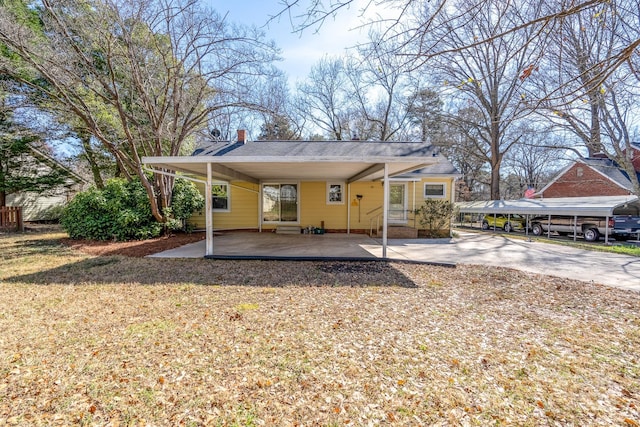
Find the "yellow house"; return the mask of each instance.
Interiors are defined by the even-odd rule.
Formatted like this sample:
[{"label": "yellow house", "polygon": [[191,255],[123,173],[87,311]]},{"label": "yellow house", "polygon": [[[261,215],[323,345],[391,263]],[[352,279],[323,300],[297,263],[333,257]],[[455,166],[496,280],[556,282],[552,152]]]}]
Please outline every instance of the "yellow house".
[{"label": "yellow house", "polygon": [[190,156],[154,157],[143,158],[143,162],[159,173],[179,172],[192,178],[207,193],[205,212],[191,219],[207,230],[207,256],[213,253],[213,230],[244,230],[285,233],[364,233],[381,236],[383,241],[383,256],[386,256],[386,238],[391,237],[417,237],[417,230],[420,226],[413,214],[426,198],[436,198],[454,201],[454,182],[458,175],[456,169],[433,147],[425,143],[353,141],[245,141],[245,131],[239,131],[237,142],[214,141],[201,146]]}]

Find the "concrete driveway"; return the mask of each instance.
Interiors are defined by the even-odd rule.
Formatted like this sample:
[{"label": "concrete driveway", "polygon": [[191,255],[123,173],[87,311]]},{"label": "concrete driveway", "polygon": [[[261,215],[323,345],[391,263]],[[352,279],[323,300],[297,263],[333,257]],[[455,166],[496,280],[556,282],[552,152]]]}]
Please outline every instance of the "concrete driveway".
[{"label": "concrete driveway", "polygon": [[[529,241],[490,233],[471,233],[462,231],[458,233],[458,237],[451,239],[440,239],[432,241],[426,239],[416,240],[388,240],[387,258],[435,262],[453,262],[459,264],[478,264],[513,268],[534,273],[551,275],[628,289],[640,291],[640,258],[631,256],[586,250],[564,245],[545,243],[533,239]],[[379,245],[364,246],[368,251],[377,256],[381,256],[382,250]]]},{"label": "concrete driveway", "polygon": [[[640,258],[630,256],[585,250],[563,245],[543,243],[534,239],[530,241],[491,233],[474,233],[459,231],[457,237],[449,239],[388,240],[387,258],[401,260],[422,261],[436,263],[475,264],[513,268],[534,273],[552,275],[640,291]],[[234,256],[247,255],[259,257],[283,256],[288,257],[378,258],[382,255],[381,241],[362,235],[330,234],[319,236],[297,235],[277,235],[273,233],[226,233],[214,238],[214,254],[222,256]],[[205,243],[203,241],[154,255],[151,257],[182,258],[202,258],[205,252]]]}]

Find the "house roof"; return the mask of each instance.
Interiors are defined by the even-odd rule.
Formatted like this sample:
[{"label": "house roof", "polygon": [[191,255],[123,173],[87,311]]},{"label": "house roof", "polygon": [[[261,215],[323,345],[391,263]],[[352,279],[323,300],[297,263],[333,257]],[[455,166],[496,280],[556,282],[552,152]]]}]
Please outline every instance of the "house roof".
[{"label": "house roof", "polygon": [[616,184],[626,190],[633,191],[633,187],[630,179],[627,173],[622,170],[617,163],[610,159],[606,158],[587,158],[578,160],[608,178]]},{"label": "house roof", "polygon": [[68,167],[61,163],[56,159],[48,154],[30,145],[29,145],[32,155],[49,166],[50,167],[58,169],[64,171],[64,172],[70,180],[76,183],[82,183],[86,184],[88,181]]},{"label": "house roof", "polygon": [[626,190],[631,192],[634,190],[630,179],[626,172],[622,170],[616,162],[608,158],[585,158],[581,159],[577,159],[575,163],[571,164],[559,172],[549,183],[535,194],[543,194],[552,185],[556,182],[569,170],[577,163],[581,163],[589,167],[611,181],[618,186]]},{"label": "house roof", "polygon": [[412,171],[412,172],[398,176],[397,178],[416,179],[420,179],[426,176],[433,176],[462,177],[462,175],[452,163],[444,158],[445,161],[430,165],[420,169]]},{"label": "house roof", "polygon": [[348,182],[364,180],[378,180],[383,178],[385,163],[390,177],[404,174],[431,165],[449,162],[432,146],[426,143],[406,142],[332,141],[253,141],[251,142],[212,142],[199,146],[191,156],[143,157],[142,162],[153,166],[202,176],[206,176],[207,163],[211,163],[213,175],[225,179],[244,180],[250,182],[256,182],[272,179],[342,180]]},{"label": "house roof", "polygon": [[508,200],[461,202],[456,204],[461,213],[508,214],[539,215],[597,216],[602,217],[611,216],[617,213],[616,210],[633,206],[640,212],[640,199],[636,196],[627,196],[570,197],[564,198],[551,198]]}]

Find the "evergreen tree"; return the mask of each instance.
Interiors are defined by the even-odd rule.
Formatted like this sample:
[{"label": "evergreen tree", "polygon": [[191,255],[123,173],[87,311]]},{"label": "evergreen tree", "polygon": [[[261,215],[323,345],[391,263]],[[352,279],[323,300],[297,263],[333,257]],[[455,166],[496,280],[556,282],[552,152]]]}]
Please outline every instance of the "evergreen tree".
[{"label": "evergreen tree", "polygon": [[29,192],[44,193],[65,183],[69,173],[57,166],[51,157],[45,152],[46,148],[37,134],[14,120],[12,111],[3,100],[0,106],[0,207],[6,206],[6,200],[8,195],[19,192]]}]

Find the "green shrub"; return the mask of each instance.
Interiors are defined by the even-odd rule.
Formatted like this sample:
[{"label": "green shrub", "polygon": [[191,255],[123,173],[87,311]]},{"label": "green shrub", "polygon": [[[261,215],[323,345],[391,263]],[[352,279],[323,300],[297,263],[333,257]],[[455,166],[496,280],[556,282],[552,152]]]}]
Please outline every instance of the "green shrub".
[{"label": "green shrub", "polygon": [[454,204],[446,200],[432,199],[426,199],[422,206],[415,211],[415,213],[427,237],[442,237],[449,234],[451,222],[454,212]]},{"label": "green shrub", "polygon": [[[165,224],[158,223],[152,215],[146,190],[139,181],[127,181],[123,179],[112,179],[107,182],[103,190],[92,188],[79,194],[66,205],[60,222],[72,239],[109,240],[140,240],[160,236]],[[174,188],[171,207],[164,210],[167,218],[166,228],[173,230],[188,230],[187,221],[194,212],[204,208],[204,198],[192,182],[182,179],[176,179]]]},{"label": "green shrub", "polygon": [[122,240],[145,239],[159,236],[164,226],[157,222],[152,215],[146,191],[139,181],[133,181],[129,182],[123,179],[111,179],[106,184],[104,190],[93,188],[79,194],[66,205],[61,220],[62,225],[72,239],[111,240]]},{"label": "green shrub", "polygon": [[169,219],[167,222],[167,227],[172,230],[178,230],[189,231],[188,220],[194,212],[203,210],[205,203],[205,199],[194,183],[185,179],[176,179],[174,185],[170,208],[165,209],[165,213]]}]

